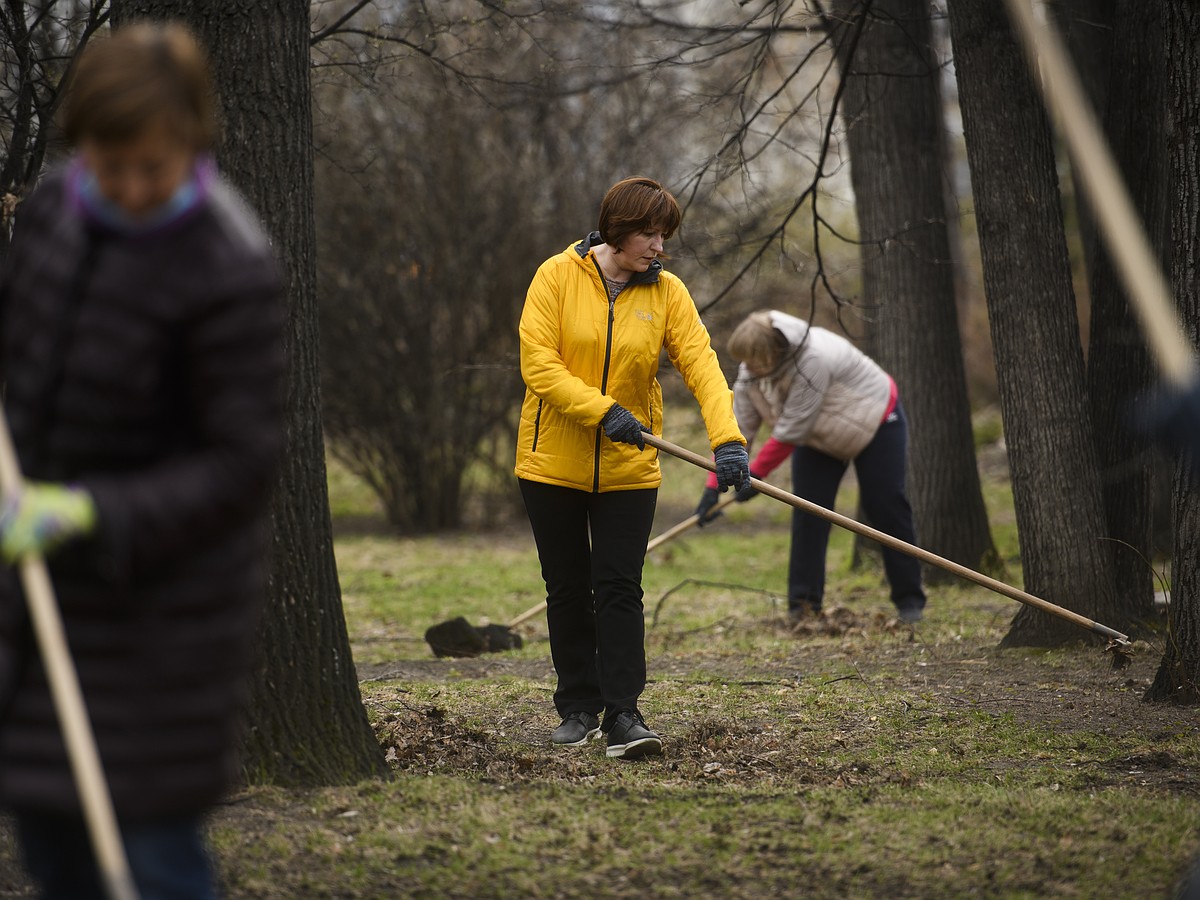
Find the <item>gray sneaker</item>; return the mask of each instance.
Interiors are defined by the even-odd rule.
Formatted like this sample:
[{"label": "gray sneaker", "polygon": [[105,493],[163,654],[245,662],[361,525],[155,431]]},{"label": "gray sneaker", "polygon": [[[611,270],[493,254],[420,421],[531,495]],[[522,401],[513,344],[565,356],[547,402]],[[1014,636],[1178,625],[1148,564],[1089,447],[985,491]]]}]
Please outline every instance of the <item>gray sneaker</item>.
[{"label": "gray sneaker", "polygon": [[598,736],[600,732],[599,720],[596,715],[583,711],[567,713],[559,727],[554,730],[551,736],[551,742],[556,745],[573,747],[585,745],[588,741]]},{"label": "gray sneaker", "polygon": [[662,741],[659,735],[648,728],[638,710],[623,710],[616,715],[610,727],[607,728],[607,757],[631,760],[653,755],[659,755],[662,751]]}]

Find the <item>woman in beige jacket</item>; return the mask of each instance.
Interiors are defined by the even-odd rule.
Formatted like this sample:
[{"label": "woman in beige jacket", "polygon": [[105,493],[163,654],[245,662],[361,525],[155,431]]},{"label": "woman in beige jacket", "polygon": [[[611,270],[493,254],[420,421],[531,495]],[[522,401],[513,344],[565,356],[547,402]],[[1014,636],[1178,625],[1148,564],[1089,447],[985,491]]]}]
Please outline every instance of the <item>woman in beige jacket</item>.
[{"label": "woman in beige jacket", "polygon": [[[908,542],[916,542],[912,513],[905,489],[907,423],[894,380],[874,362],[841,336],[776,310],[754,312],[735,329],[727,348],[741,363],[734,391],[734,409],[741,431],[750,441],[765,421],[771,433],[751,463],[751,476],[764,478],[791,454],[794,493],[827,509],[833,506],[840,481],[850,462],[854,463],[864,510],[875,528]],[[820,611],[823,602],[825,561],[830,522],[798,509],[794,511],[788,582],[789,615],[793,620]],[[886,547],[883,554],[892,600],[902,621],[915,622],[922,618],[925,601],[919,561]],[[696,512],[709,522],[716,499],[715,484],[708,485]],[[742,502],[756,494],[748,487],[737,494]]]}]

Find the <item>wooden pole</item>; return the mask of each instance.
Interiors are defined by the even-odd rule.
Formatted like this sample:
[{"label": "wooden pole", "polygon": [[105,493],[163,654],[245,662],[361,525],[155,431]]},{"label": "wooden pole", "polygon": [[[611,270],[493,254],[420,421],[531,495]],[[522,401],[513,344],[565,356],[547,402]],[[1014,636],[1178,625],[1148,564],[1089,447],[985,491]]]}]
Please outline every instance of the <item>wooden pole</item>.
[{"label": "wooden pole", "polygon": [[[947,559],[785,491],[757,478],[751,478],[751,484],[760,492],[908,555],[915,557],[996,592],[1064,619],[1080,627],[1105,637],[1123,646],[1129,646],[1129,637],[1124,634],[1071,611]],[[642,434],[646,443],[662,451],[709,471],[716,471],[712,460],[650,434]]]}]

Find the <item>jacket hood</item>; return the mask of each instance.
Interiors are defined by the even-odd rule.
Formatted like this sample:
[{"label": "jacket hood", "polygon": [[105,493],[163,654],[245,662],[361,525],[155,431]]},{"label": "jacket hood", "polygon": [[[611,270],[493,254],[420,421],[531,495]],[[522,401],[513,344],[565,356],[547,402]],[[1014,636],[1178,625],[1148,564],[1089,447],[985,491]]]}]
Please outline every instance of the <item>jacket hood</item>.
[{"label": "jacket hood", "polygon": [[809,447],[846,462],[855,458],[873,438],[890,401],[892,380],[877,364],[840,335],[774,309],[768,313],[771,324],[788,338],[792,350],[770,375],[760,379],[751,378],[743,362],[735,395],[735,413],[744,434],[751,435],[764,421],[770,424],[772,437],[782,443]]},{"label": "jacket hood", "polygon": [[771,325],[782,333],[793,346],[798,346],[803,342],[809,330],[809,323],[804,320],[776,310],[770,310],[769,315]]},{"label": "jacket hood", "polygon": [[[660,274],[663,270],[662,262],[656,258],[645,272],[635,273],[628,282],[629,286],[644,284],[652,284],[657,283]],[[601,237],[599,231],[591,231],[588,236],[574,245],[573,249],[581,261],[586,259],[590,250],[597,245],[605,243]]]}]

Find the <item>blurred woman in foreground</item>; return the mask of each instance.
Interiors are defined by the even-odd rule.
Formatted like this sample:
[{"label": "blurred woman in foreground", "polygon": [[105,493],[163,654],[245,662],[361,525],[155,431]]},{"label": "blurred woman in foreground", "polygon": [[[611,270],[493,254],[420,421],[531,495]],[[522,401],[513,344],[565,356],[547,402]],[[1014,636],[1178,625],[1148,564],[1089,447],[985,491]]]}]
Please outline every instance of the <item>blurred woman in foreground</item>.
[{"label": "blurred woman in foreground", "polygon": [[[264,583],[266,507],[282,442],[282,286],[272,252],[254,216],[216,172],[210,153],[217,129],[205,57],[179,26],[131,25],[92,42],[81,55],[66,96],[62,125],[77,154],[46,177],[20,207],[0,289],[0,360],[12,433],[27,482],[22,492],[6,497],[0,521],[0,552],[10,564],[31,552],[46,555],[137,889],[143,897],[211,898],[215,888],[201,833],[203,813],[222,796],[235,770],[236,730]],[[47,897],[102,897],[54,705],[14,576],[0,582],[0,800],[13,811],[27,867]]]}]

